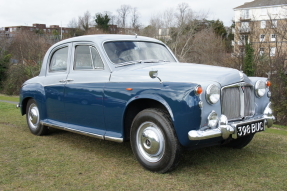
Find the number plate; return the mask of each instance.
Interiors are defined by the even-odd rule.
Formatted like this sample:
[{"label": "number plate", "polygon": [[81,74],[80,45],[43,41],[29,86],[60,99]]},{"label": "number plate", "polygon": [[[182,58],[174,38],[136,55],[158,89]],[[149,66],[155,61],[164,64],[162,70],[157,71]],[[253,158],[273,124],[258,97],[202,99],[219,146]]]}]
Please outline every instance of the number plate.
[{"label": "number plate", "polygon": [[237,137],[242,137],[247,135],[256,133],[257,132],[264,131],[265,129],[264,120],[260,120],[258,121],[253,121],[248,123],[238,124],[236,127]]}]

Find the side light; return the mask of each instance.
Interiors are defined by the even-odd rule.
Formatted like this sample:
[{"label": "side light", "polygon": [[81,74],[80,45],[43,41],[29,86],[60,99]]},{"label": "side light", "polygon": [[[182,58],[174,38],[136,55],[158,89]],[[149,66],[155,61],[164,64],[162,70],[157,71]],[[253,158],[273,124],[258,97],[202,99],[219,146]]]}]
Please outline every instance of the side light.
[{"label": "side light", "polygon": [[269,87],[271,86],[271,82],[270,81],[266,81],[266,86]]},{"label": "side light", "polygon": [[202,94],[203,90],[201,86],[199,84],[195,89],[195,94],[198,95]]}]

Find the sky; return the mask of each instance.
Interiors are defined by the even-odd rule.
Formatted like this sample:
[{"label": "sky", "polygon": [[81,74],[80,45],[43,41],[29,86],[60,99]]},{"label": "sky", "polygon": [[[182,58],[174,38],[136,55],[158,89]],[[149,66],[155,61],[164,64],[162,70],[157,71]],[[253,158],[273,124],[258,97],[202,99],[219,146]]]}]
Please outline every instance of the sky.
[{"label": "sky", "polygon": [[148,25],[151,17],[163,12],[164,11],[172,8],[176,9],[179,3],[187,3],[194,12],[208,14],[207,19],[214,20],[222,20],[225,26],[230,26],[234,17],[234,13],[233,8],[242,5],[246,2],[250,2],[252,0],[135,0],[61,0],[0,0],[0,27],[13,26],[32,26],[33,23],[37,23],[49,25],[57,25],[67,27],[68,23],[74,18],[78,18],[78,16],[82,16],[88,10],[93,16],[97,13],[101,13],[108,11],[116,15],[121,5],[129,5],[132,7],[137,7],[140,14],[140,23],[144,26]]}]

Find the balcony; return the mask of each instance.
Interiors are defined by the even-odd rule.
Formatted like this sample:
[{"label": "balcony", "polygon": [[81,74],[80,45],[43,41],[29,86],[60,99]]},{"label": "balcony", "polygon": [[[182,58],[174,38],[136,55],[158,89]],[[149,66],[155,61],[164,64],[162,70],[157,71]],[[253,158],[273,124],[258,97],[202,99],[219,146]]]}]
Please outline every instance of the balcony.
[{"label": "balcony", "polygon": [[249,27],[242,27],[239,29],[239,33],[242,34],[249,34],[251,30],[250,29]]},{"label": "balcony", "polygon": [[247,17],[240,17],[240,21],[245,22],[247,21],[251,21],[251,18],[246,16]]}]

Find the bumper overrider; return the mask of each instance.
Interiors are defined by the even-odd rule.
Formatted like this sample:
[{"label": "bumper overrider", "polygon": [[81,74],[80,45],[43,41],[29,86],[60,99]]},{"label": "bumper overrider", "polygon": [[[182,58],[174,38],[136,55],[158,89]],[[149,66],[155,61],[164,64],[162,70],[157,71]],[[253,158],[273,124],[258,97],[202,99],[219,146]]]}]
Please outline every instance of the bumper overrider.
[{"label": "bumper overrider", "polygon": [[225,115],[221,115],[219,120],[218,127],[214,129],[208,129],[203,131],[201,130],[193,130],[188,132],[189,141],[190,140],[203,140],[212,138],[221,137],[224,139],[230,138],[228,137],[232,134],[232,138],[237,139],[238,137],[237,127],[243,124],[254,123],[258,123],[262,120],[264,122],[263,127],[265,131],[265,127],[269,127],[268,128],[272,126],[275,119],[271,107],[271,101],[266,107],[263,113],[263,115],[251,119],[238,122],[234,122],[228,123],[227,117]]}]

